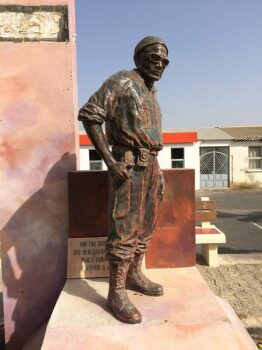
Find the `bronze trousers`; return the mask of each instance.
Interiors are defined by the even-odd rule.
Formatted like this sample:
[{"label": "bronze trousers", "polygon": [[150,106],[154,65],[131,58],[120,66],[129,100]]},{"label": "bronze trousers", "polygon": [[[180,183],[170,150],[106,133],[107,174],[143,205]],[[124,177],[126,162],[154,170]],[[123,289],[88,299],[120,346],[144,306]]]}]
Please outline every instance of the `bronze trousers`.
[{"label": "bronze trousers", "polygon": [[121,183],[116,181],[109,175],[109,229],[107,243],[107,255],[110,261],[115,261],[132,260],[135,254],[145,253],[151,240],[154,229],[156,225],[157,215],[159,203],[159,168],[156,156],[150,155],[147,167],[140,167],[136,166],[129,170],[133,176]]}]

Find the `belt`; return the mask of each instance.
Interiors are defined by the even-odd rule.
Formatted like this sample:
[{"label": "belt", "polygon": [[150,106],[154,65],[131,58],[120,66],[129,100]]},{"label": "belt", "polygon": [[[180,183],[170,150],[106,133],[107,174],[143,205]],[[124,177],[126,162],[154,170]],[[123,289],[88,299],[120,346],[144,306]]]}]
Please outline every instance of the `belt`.
[{"label": "belt", "polygon": [[158,151],[146,149],[147,148],[132,148],[133,151],[135,155],[139,154],[143,155],[144,154],[145,156],[150,154],[151,155],[156,156],[158,155]]},{"label": "belt", "polygon": [[150,156],[157,156],[158,152],[157,151],[139,147],[135,148],[126,146],[118,145],[114,145],[113,148],[113,154],[120,156],[121,161],[123,161],[130,165],[136,165],[144,167],[146,167],[150,158]]},{"label": "belt", "polygon": [[121,145],[113,145],[113,149],[121,149],[127,151],[131,151],[135,154],[142,153],[140,152],[149,153],[151,155],[156,156],[158,155],[158,151],[151,149],[151,150],[146,148],[138,147],[132,147]]}]

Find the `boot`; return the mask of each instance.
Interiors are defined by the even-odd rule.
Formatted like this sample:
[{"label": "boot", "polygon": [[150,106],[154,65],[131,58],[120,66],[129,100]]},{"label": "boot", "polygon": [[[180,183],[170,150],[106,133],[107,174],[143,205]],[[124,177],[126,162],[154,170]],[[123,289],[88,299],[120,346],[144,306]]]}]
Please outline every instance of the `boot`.
[{"label": "boot", "polygon": [[141,270],[144,254],[135,254],[134,261],[130,264],[129,269],[127,276],[127,281],[128,287],[129,287],[133,290],[140,292],[147,295],[154,296],[160,296],[164,294],[163,287],[159,284],[153,282],[146,277]]},{"label": "boot", "polygon": [[140,313],[130,301],[126,292],[125,288],[126,278],[130,262],[131,261],[122,261],[117,264],[110,261],[110,270],[109,291],[108,295],[107,304],[108,308],[112,311],[116,318],[125,323],[133,324],[142,322],[142,317]]}]

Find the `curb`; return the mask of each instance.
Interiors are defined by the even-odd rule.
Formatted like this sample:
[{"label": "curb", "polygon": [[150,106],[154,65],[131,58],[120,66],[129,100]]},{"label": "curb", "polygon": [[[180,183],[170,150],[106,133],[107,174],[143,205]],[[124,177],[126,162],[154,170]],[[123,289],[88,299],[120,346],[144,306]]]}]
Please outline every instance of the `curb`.
[{"label": "curb", "polygon": [[262,253],[254,253],[252,254],[219,254],[218,258],[219,260],[219,265],[226,265],[245,264],[262,264]]}]

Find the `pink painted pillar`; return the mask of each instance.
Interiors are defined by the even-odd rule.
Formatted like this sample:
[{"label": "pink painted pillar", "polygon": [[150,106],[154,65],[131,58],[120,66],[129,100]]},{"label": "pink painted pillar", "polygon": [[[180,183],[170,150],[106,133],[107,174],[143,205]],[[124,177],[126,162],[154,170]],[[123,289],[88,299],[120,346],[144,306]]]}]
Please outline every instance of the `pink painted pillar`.
[{"label": "pink painted pillar", "polygon": [[[76,132],[77,123],[75,118],[77,109],[76,98],[76,60],[74,0],[33,0],[0,0],[0,6],[10,4],[30,6],[48,5],[52,6],[65,5],[68,9],[68,19],[69,35],[67,41],[26,41],[22,42],[0,41],[0,113],[1,117],[0,128],[0,180],[1,186],[0,197],[1,209],[0,218],[4,308],[6,344],[8,349],[20,349],[32,333],[48,319],[65,281],[66,275],[68,223],[67,202],[67,172],[75,170],[77,162],[78,136]],[[60,22],[54,22],[49,32],[53,35]],[[33,29],[25,23],[25,31]],[[37,31],[39,22],[34,25]]]}]

